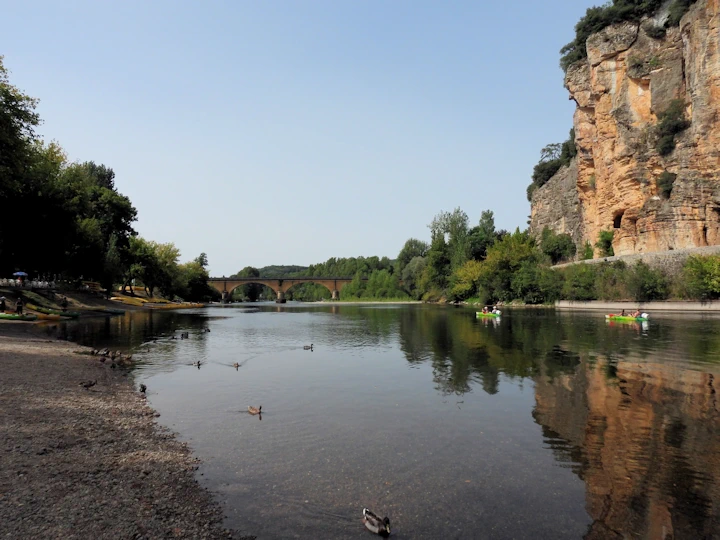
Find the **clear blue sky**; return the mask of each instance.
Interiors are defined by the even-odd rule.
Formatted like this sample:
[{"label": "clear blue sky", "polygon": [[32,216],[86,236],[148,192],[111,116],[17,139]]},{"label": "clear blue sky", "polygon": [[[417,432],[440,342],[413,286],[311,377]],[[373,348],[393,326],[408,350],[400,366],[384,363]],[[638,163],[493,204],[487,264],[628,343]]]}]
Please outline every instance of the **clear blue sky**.
[{"label": "clear blue sky", "polygon": [[177,244],[185,261],[207,252],[212,275],[228,275],[248,265],[311,264],[335,257],[379,255],[394,258],[409,237],[429,240],[428,224],[438,212],[461,207],[475,225],[484,209],[494,210],[498,228],[525,228],[530,207],[524,194],[542,145],[567,139],[574,108],[562,83],[558,50],[573,38],[575,24],[593,0],[520,0],[509,2],[395,0],[251,1],[45,1],[23,2],[0,0],[2,23],[0,47],[13,84],[40,100],[41,136],[61,143],[72,161],[92,160],[114,168],[117,188],[131,199],[140,214],[135,228],[147,239]]}]

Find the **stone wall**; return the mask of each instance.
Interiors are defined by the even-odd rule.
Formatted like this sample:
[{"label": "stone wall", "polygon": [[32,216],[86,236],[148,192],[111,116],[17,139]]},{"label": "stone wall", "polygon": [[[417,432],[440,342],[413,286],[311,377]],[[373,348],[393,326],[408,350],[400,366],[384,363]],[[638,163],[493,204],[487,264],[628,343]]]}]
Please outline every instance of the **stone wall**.
[{"label": "stone wall", "polygon": [[629,255],[599,258],[557,265],[552,268],[561,268],[576,264],[596,264],[606,262],[624,261],[627,264],[633,264],[641,261],[653,268],[661,269],[672,275],[678,273],[689,256],[697,256],[720,255],[720,245],[698,248],[691,248]]}]

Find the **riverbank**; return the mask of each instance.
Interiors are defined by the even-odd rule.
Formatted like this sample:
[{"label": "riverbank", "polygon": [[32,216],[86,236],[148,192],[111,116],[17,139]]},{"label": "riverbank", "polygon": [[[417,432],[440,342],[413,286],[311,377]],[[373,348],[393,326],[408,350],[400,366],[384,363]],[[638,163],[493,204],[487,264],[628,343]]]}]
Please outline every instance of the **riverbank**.
[{"label": "riverbank", "polygon": [[[185,443],[178,442],[171,432],[157,425],[154,420],[157,415],[134,386],[129,375],[85,354],[84,348],[72,343],[51,341],[36,332],[34,325],[25,323],[0,323],[0,434],[2,458],[0,462],[0,538],[244,538],[223,528],[221,508],[195,479],[194,472],[198,463]],[[87,390],[77,383],[91,380],[97,383]]]},{"label": "riverbank", "polygon": [[6,297],[6,309],[10,312],[14,312],[17,300],[22,297],[25,308],[25,313],[35,314],[34,305],[57,311],[62,311],[62,303],[63,298],[67,300],[67,311],[77,313],[81,318],[120,314],[126,311],[132,311],[152,309],[189,309],[205,307],[205,304],[187,302],[181,303],[177,302],[159,301],[159,299],[147,299],[141,296],[117,296],[110,300],[106,299],[103,295],[87,291],[76,291],[58,292],[40,289],[35,290],[12,287],[1,287],[0,296]]}]

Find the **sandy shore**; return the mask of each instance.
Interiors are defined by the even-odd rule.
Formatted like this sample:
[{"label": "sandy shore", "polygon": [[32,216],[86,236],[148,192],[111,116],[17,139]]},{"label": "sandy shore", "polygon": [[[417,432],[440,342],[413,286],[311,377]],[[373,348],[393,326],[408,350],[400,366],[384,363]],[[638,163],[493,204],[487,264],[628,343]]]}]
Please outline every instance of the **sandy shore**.
[{"label": "sandy shore", "polygon": [[[30,323],[0,323],[0,534],[0,538],[99,538],[126,539],[191,538],[195,539],[246,538],[222,527],[222,510],[209,493],[198,484],[193,474],[198,464],[185,443],[178,442],[171,433],[155,423],[156,412],[149,407],[126,372],[111,368],[96,357],[77,353],[85,348],[66,342],[50,341],[38,335]],[[97,380],[97,384],[88,390],[77,384],[85,380]]]}]

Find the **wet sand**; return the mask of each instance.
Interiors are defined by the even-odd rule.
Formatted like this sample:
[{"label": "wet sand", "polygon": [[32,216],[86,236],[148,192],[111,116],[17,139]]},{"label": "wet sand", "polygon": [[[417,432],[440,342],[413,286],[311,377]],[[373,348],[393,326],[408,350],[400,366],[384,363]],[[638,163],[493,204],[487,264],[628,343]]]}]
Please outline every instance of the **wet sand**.
[{"label": "wet sand", "polygon": [[[187,445],[176,440],[173,434],[156,423],[157,413],[147,405],[143,395],[134,388],[131,375],[87,354],[89,349],[63,341],[50,341],[28,323],[0,322],[0,520],[0,538],[153,538],[252,539],[223,528],[221,508],[194,478],[198,464]],[[78,384],[82,381],[98,381],[88,389]]]}]

